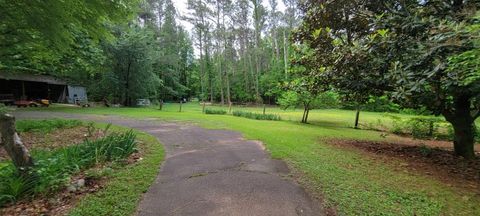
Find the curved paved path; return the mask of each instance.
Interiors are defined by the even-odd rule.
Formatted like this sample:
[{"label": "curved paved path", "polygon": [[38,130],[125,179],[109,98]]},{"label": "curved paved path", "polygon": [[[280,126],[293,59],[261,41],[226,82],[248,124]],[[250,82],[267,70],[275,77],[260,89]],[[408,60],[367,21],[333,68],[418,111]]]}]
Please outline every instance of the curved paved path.
[{"label": "curved paved path", "polygon": [[137,215],[220,215],[257,216],[304,215],[325,215],[318,201],[310,198],[308,194],[288,176],[289,171],[285,163],[281,161],[270,159],[269,155],[265,153],[262,143],[243,139],[240,133],[223,130],[207,130],[191,124],[174,122],[164,122],[153,119],[133,119],[121,117],[100,115],[84,115],[44,112],[22,112],[15,113],[16,118],[72,118],[117,124],[145,131],[157,137],[165,147],[166,157],[159,174],[155,181],[144,195],[137,210]]}]

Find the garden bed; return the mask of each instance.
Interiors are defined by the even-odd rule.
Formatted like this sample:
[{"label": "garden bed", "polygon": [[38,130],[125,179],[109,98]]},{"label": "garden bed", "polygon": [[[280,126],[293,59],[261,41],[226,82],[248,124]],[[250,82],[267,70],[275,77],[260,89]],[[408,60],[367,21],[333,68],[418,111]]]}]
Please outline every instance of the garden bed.
[{"label": "garden bed", "polygon": [[355,149],[360,151],[375,160],[394,166],[395,170],[402,172],[414,172],[433,177],[453,187],[462,188],[472,191],[480,190],[480,146],[476,144],[477,158],[473,160],[466,160],[461,157],[455,156],[450,143],[450,147],[446,147],[446,142],[440,141],[429,141],[425,142],[419,141],[406,142],[397,138],[395,142],[381,142],[354,140],[349,140],[333,139],[328,141],[330,144],[344,148]]},{"label": "garden bed", "polygon": [[[88,124],[84,123],[58,127],[48,131],[28,130],[22,130],[22,120],[17,126],[21,137],[32,152],[33,157],[37,162],[37,167],[41,181],[41,187],[35,186],[33,192],[20,196],[12,203],[5,203],[0,209],[0,215],[67,215],[85,211],[90,212],[90,208],[105,205],[101,201],[89,204],[84,199],[94,200],[97,195],[101,195],[113,190],[118,190],[123,185],[118,183],[126,179],[117,179],[127,176],[135,178],[131,171],[140,172],[144,179],[136,180],[140,190],[144,190],[150,184],[157,172],[156,166],[149,168],[144,166],[144,157],[155,151],[155,158],[150,158],[147,162],[159,163],[163,157],[163,149],[159,147],[152,147],[153,144],[158,144],[154,138],[142,133],[129,134],[128,130],[115,127],[113,133],[107,132],[106,128],[110,128],[111,125],[100,127],[96,124]],[[78,161],[77,168],[71,169],[69,157],[64,158],[61,154],[69,154],[76,155],[76,151],[70,151],[73,147],[82,155],[89,152],[90,147],[94,147],[96,153],[104,150],[105,154],[95,156],[93,163],[88,162],[87,158],[82,159],[80,163],[75,156],[73,161]],[[141,191],[134,190],[114,193],[112,199],[120,199],[122,195],[130,196],[131,203],[140,198]],[[129,149],[124,152],[116,151],[124,147],[120,143],[137,136],[140,135],[136,140],[138,151]],[[61,173],[65,172],[70,173],[62,178],[54,178],[49,175],[42,174],[42,172]],[[54,163],[66,164],[64,168],[48,168],[57,166],[49,165],[49,160],[58,161]],[[110,215],[109,208],[105,207],[103,214],[99,211],[99,215]],[[121,213],[134,212],[134,207],[130,206]],[[9,161],[3,159],[1,169],[9,165]],[[45,177],[48,179],[52,178],[54,183],[46,182]],[[7,196],[4,186],[1,196]],[[4,170],[2,170],[4,176],[9,176]],[[43,170],[42,166],[47,166],[47,171]],[[42,121],[29,121],[29,124]]]}]

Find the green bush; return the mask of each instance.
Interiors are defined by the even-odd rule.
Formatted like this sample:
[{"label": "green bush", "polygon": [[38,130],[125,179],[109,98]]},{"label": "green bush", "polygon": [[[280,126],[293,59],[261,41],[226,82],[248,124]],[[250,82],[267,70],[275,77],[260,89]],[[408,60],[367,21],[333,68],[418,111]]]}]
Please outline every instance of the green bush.
[{"label": "green bush", "polygon": [[0,114],[4,114],[7,113],[8,110],[6,106],[2,103],[0,103]]},{"label": "green bush", "polygon": [[69,128],[71,128],[82,125],[82,122],[78,120],[56,119],[51,119],[47,120],[20,120],[16,122],[16,128],[18,132],[31,132],[29,131],[47,133],[52,131],[56,129]]},{"label": "green bush", "polygon": [[205,109],[205,114],[210,114],[223,115],[227,114],[227,111],[223,110],[215,109],[207,109],[209,108]]},{"label": "green bush", "polygon": [[125,158],[136,151],[136,134],[132,131],[119,134],[112,134],[100,139],[92,141],[86,139],[84,143],[59,149],[52,152],[44,151],[33,152],[32,154],[35,159],[35,165],[32,173],[36,180],[22,178],[17,172],[11,163],[3,166],[0,170],[0,206],[10,202],[15,201],[29,195],[50,192],[63,188],[69,183],[70,177],[74,174],[91,167],[97,164],[112,161],[117,161]]},{"label": "green bush", "polygon": [[231,113],[235,116],[247,118],[259,120],[270,120],[277,121],[281,120],[280,116],[279,115],[271,114],[265,114],[249,112],[241,111],[234,111]]},{"label": "green bush", "polygon": [[439,131],[440,125],[445,122],[437,118],[431,117],[423,117],[405,118],[401,118],[397,116],[391,115],[385,115],[392,119],[392,125],[389,131],[395,134],[407,134],[412,136],[415,138],[431,138],[439,136]]}]

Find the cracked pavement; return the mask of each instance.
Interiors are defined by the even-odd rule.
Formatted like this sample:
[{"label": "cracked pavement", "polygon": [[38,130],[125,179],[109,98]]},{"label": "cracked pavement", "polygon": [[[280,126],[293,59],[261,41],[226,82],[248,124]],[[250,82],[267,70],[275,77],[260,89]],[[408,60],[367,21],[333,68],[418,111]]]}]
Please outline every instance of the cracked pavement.
[{"label": "cracked pavement", "polygon": [[159,167],[160,171],[156,179],[144,195],[137,209],[136,215],[142,216],[165,215],[203,215],[260,216],[326,215],[319,201],[311,198],[304,189],[289,177],[289,171],[287,166],[283,161],[271,159],[261,142],[257,141],[245,140],[240,133],[226,130],[210,130],[186,123],[159,121],[155,119],[132,119],[123,117],[103,115],[85,115],[47,112],[22,112],[15,113],[16,118],[71,118],[101,122],[107,122],[142,130],[158,138],[165,148],[166,152],[165,162]]}]

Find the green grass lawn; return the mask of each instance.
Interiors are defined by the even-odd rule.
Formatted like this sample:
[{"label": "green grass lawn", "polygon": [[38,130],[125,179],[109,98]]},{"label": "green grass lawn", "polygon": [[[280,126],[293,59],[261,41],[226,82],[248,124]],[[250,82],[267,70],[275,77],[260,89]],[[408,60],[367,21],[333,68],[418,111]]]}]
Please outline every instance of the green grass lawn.
[{"label": "green grass lawn", "polygon": [[[305,125],[297,122],[301,117],[301,111],[284,111],[274,108],[267,108],[267,112],[280,114],[285,121],[260,121],[225,115],[206,115],[201,113],[202,107],[197,104],[188,104],[183,106],[182,113],[178,113],[178,104],[166,104],[163,111],[152,108],[67,108],[55,107],[45,110],[79,113],[122,115],[139,118],[152,117],[168,120],[177,120],[192,121],[209,128],[221,128],[234,130],[242,132],[247,138],[263,141],[273,158],[282,159],[288,162],[296,173],[302,173],[300,181],[308,188],[324,195],[327,205],[336,207],[340,215],[480,215],[480,198],[475,192],[462,190],[445,184],[421,174],[404,171],[395,171],[391,165],[377,162],[355,151],[336,148],[324,142],[325,138],[343,138],[365,140],[379,140],[383,139],[378,132],[366,130],[356,130],[351,128],[354,116],[354,111],[334,110],[320,110],[311,112],[311,119],[314,124]],[[363,123],[374,123],[379,119],[384,118],[383,114],[363,112],[361,119]],[[260,112],[263,108],[241,108]]]}]

